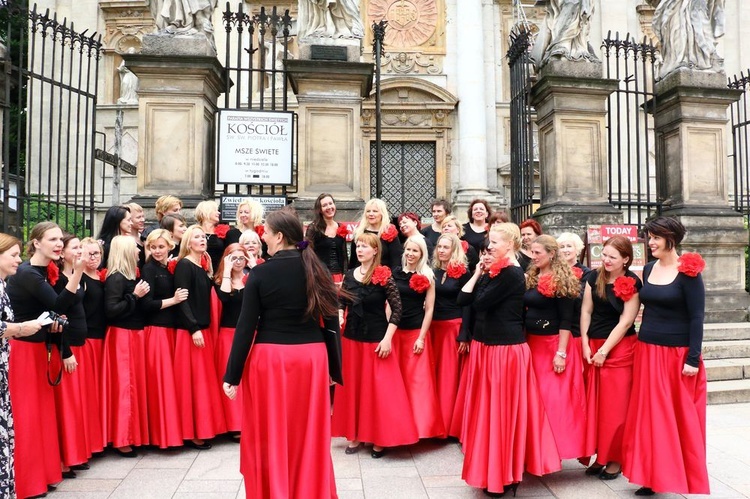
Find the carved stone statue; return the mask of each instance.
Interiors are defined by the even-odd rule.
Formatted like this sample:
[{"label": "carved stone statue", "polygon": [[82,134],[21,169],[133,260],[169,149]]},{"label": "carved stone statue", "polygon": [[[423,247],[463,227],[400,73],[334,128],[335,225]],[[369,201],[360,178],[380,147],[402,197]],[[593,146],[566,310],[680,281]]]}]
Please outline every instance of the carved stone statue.
[{"label": "carved stone statue", "polygon": [[546,17],[536,41],[531,56],[538,70],[552,59],[565,59],[573,61],[579,61],[583,60],[595,62],[599,61],[589,41],[590,20],[594,11],[594,0],[548,0]]},{"label": "carved stone statue", "polygon": [[[117,70],[120,75],[120,96],[117,101],[117,104],[138,104],[138,97],[137,93],[138,85],[138,77],[125,66],[125,61],[122,61]],[[135,52],[134,48],[130,48],[127,53],[133,53]]]},{"label": "carved stone statue", "polygon": [[360,39],[364,37],[364,29],[361,19],[357,0],[299,0],[298,11],[298,35],[300,39],[313,37],[328,38],[353,38]]},{"label": "carved stone statue", "polygon": [[159,26],[162,33],[191,35],[200,33],[204,34],[211,44],[215,49],[213,33],[214,31],[211,19],[218,0],[164,0],[160,12]]},{"label": "carved stone statue", "polygon": [[653,19],[653,29],[660,42],[662,61],[660,72],[660,79],[679,68],[687,68],[719,72],[723,73],[723,62],[716,52],[717,39],[724,35],[725,20],[724,5],[726,0],[648,0],[649,4],[656,8]]},{"label": "carved stone statue", "polygon": [[[284,66],[284,45],[282,41],[277,40],[274,51],[274,44],[270,41],[263,41],[265,49],[264,62],[266,71],[265,76],[264,88],[269,89],[274,88],[277,90],[283,90]],[[292,52],[287,52],[287,59],[294,59]],[[275,69],[275,73],[270,72]]]}]

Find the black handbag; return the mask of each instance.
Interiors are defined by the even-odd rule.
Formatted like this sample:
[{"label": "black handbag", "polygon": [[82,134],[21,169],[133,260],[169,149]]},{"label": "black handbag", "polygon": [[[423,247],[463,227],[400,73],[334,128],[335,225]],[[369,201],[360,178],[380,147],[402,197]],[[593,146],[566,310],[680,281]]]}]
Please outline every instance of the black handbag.
[{"label": "black handbag", "polygon": [[342,366],[341,347],[340,335],[337,327],[333,329],[323,326],[320,329],[323,336],[326,347],[328,359],[329,375],[334,382],[343,386]]}]

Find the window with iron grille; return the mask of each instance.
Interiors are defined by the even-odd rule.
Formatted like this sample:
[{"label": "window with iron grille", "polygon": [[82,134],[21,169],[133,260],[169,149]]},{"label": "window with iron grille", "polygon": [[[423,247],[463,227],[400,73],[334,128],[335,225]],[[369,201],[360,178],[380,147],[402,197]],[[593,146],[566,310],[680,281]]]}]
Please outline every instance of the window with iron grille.
[{"label": "window with iron grille", "polygon": [[[410,210],[420,216],[431,216],[430,205],[436,194],[436,142],[382,142],[382,199],[387,203],[390,213],[396,215]],[[373,140],[370,144],[370,196],[375,198],[376,186],[376,144]]]}]

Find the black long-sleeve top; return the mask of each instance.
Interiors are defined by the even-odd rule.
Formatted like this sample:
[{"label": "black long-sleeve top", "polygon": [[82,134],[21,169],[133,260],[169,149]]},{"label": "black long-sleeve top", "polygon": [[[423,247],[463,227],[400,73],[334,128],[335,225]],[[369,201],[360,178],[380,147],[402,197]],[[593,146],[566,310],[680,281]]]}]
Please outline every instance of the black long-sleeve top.
[{"label": "black long-sleeve top", "polygon": [[305,239],[311,243],[316,254],[320,260],[328,269],[332,274],[336,273],[340,274],[345,272],[347,256],[346,249],[346,242],[344,238],[338,235],[331,237],[322,232],[311,224],[308,228],[306,234]]},{"label": "black long-sleeve top", "polygon": [[215,234],[206,234],[207,241],[206,246],[206,251],[211,259],[213,272],[217,271],[223,255],[224,250],[226,246],[225,239],[219,237]]},{"label": "black long-sleeve top", "polygon": [[[9,278],[7,289],[7,293],[10,298],[16,321],[21,322],[37,319],[42,313],[50,310],[60,314],[66,314],[76,299],[76,295],[64,289],[59,295],[47,281],[47,268],[42,266],[33,266],[28,262],[23,262],[18,268],[17,273]],[[26,337],[18,337],[17,340],[39,343],[45,341],[49,333],[49,327],[44,327],[34,334]]]},{"label": "black long-sleeve top", "polygon": [[457,298],[461,289],[471,279],[471,275],[467,270],[459,279],[449,277],[444,269],[435,269],[435,303],[433,315],[433,320],[449,320],[465,317],[467,307],[458,306]]},{"label": "black long-sleeve top", "polygon": [[218,297],[222,304],[222,310],[220,322],[220,327],[227,328],[236,328],[238,323],[242,308],[244,289],[232,289],[232,291],[228,293],[221,290],[220,285],[216,285],[216,292]]},{"label": "black long-sleeve top", "polygon": [[188,299],[177,305],[177,323],[179,328],[187,330],[192,334],[210,326],[210,303],[211,291],[213,284],[205,270],[187,258],[182,258],[175,267],[174,280],[175,289],[180,288],[189,290]]},{"label": "black long-sleeve top", "polygon": [[580,319],[581,309],[587,278],[592,270],[578,262],[573,267],[580,269],[581,273],[580,284],[580,292],[577,298],[574,299],[574,313],[570,329],[573,337],[581,337],[580,328]]},{"label": "black long-sleeve top", "polygon": [[[69,308],[66,314],[68,325],[64,331],[63,338],[63,358],[66,359],[73,355],[70,346],[84,346],[87,333],[86,314],[83,306],[84,292],[83,288],[80,284],[75,294],[75,298],[73,303]],[[60,294],[69,281],[66,275],[60,271],[59,278],[54,288]]]},{"label": "black long-sleeve top", "polygon": [[519,263],[519,264],[524,271],[525,272],[531,264],[531,257],[520,251],[519,251],[517,255],[517,259]]},{"label": "black long-sleeve top", "polygon": [[[487,273],[481,276],[475,286],[473,293],[459,292],[457,303],[462,306],[471,305],[474,321],[471,331],[474,340],[489,345],[511,345],[525,343],[526,339],[523,330],[523,300],[525,289],[525,276],[520,267],[511,266],[502,269],[498,275],[491,279]],[[469,341],[464,332],[469,328],[462,328],[462,334],[459,341]]]},{"label": "black long-sleeve top", "polygon": [[174,297],[175,290],[174,277],[167,268],[153,260],[149,260],[143,267],[141,275],[143,280],[149,284],[150,288],[149,292],[140,299],[140,306],[145,316],[145,325],[173,328],[177,327],[176,306],[162,308],[163,301]]},{"label": "black long-sleeve top", "polygon": [[431,224],[422,228],[420,231],[425,237],[425,239],[431,243],[433,248],[436,246],[437,242],[440,237],[441,233],[434,230]]},{"label": "black long-sleeve top", "polygon": [[480,246],[487,236],[488,232],[487,231],[479,232],[475,232],[471,225],[469,221],[463,225],[464,235],[460,238],[465,241],[466,241],[476,250],[478,255],[480,250]]},{"label": "black long-sleeve top", "polygon": [[393,278],[398,289],[402,305],[402,313],[399,328],[404,330],[421,329],[425,314],[424,308],[427,291],[419,293],[410,287],[410,279],[417,274],[414,272],[405,272],[400,266],[393,271]]},{"label": "black long-sleeve top", "polygon": [[643,284],[639,296],[644,307],[638,339],[646,343],[664,346],[689,347],[686,363],[694,367],[698,367],[701,353],[705,307],[705,289],[701,273],[694,278],[680,272],[671,284],[657,285],[649,283],[648,279],[655,262],[651,262],[645,266]]},{"label": "black long-sleeve top", "polygon": [[84,273],[81,280],[82,286],[84,290],[83,307],[86,315],[87,333],[87,338],[94,339],[104,339],[107,325],[105,310],[104,285],[98,278],[96,279],[90,277]]},{"label": "black long-sleeve top", "polygon": [[[392,276],[384,286],[371,283],[366,285],[354,279],[354,270],[349,270],[345,276],[342,285],[342,289],[350,293],[353,299],[341,299],[340,307],[347,312],[343,336],[354,341],[373,343],[380,342],[384,337],[389,323],[399,326],[401,320],[402,308],[400,295]],[[386,300],[391,310],[391,316],[387,319],[385,306]]]},{"label": "black long-sleeve top", "polygon": [[138,299],[133,293],[137,283],[136,279],[130,280],[118,272],[115,272],[107,277],[105,283],[105,312],[109,325],[125,329],[138,330],[143,328],[145,324],[145,318],[143,313],[139,306]]},{"label": "black long-sleeve top", "polygon": [[232,227],[227,233],[225,237],[224,242],[225,247],[229,246],[229,245],[234,243],[238,243],[242,233],[242,231],[236,227]]},{"label": "black long-sleeve top", "polygon": [[[232,385],[239,384],[254,335],[256,343],[288,344],[302,344],[324,342],[318,319],[304,316],[308,301],[304,268],[300,252],[295,249],[278,251],[266,262],[251,269],[247,281],[243,294],[242,310],[238,322],[228,362],[224,381]],[[337,317],[324,318],[324,326],[338,334],[339,326]]]},{"label": "black long-sleeve top", "polygon": [[547,297],[541,294],[535,286],[525,292],[523,301],[525,312],[524,326],[528,334],[545,335],[554,335],[559,334],[560,329],[571,330],[574,313],[574,299],[563,297]]},{"label": "black long-sleeve top", "polygon": [[[401,258],[403,251],[402,245],[398,237],[395,237],[391,242],[385,241],[381,236],[380,240],[382,249],[381,256],[381,264],[387,266],[393,270],[394,268],[402,266]],[[350,251],[349,268],[353,269],[360,266],[359,262],[356,255],[356,241],[353,240],[350,245]],[[376,231],[365,230],[365,232],[377,235]]]},{"label": "black long-sleeve top", "polygon": [[[593,308],[589,328],[587,334],[589,338],[598,339],[607,339],[612,330],[617,326],[624,308],[624,301],[614,295],[614,284],[606,284],[605,289],[606,299],[602,299],[596,292],[596,283],[600,270],[598,269],[589,272],[586,278],[586,282],[590,285],[593,304]],[[637,291],[641,289],[642,284],[637,275],[630,271],[626,271],[625,276],[635,279]],[[636,333],[634,324],[632,323],[624,336],[632,336]]]}]

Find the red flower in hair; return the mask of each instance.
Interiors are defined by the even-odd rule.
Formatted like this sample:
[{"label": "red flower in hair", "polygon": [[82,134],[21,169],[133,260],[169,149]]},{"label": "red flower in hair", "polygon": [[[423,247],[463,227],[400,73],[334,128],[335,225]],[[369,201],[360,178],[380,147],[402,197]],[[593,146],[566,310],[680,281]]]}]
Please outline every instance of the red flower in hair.
[{"label": "red flower in hair", "polygon": [[343,239],[347,240],[349,233],[348,227],[344,224],[339,223],[336,235],[343,238]]},{"label": "red flower in hair", "polygon": [[636,285],[636,281],[633,277],[621,276],[616,278],[613,285],[613,291],[616,297],[625,302],[629,301],[637,292]]},{"label": "red flower in hair", "polygon": [[582,278],[583,274],[583,270],[579,267],[573,266],[571,269],[576,278],[580,280]]},{"label": "red flower in hair", "polygon": [[47,279],[50,285],[55,286],[59,279],[59,268],[56,263],[53,261],[48,264],[47,269]]},{"label": "red flower in hair", "polygon": [[258,225],[254,227],[255,232],[257,233],[259,237],[262,237],[264,233],[264,225]]},{"label": "red flower in hair", "polygon": [[430,286],[430,282],[428,278],[420,274],[415,273],[411,277],[409,283],[410,288],[419,293],[423,293],[427,291]]},{"label": "red flower in hair", "polygon": [[695,277],[705,269],[705,262],[699,253],[687,252],[681,255],[678,259],[678,271],[691,277]]},{"label": "red flower in hair", "polygon": [[455,262],[450,262],[447,267],[446,272],[449,278],[458,279],[462,276],[467,273],[467,269],[465,265]]},{"label": "red flower in hair", "polygon": [[204,271],[208,272],[210,267],[210,259],[208,255],[209,254],[203,253],[201,256],[200,264]]},{"label": "red flower in hair", "polygon": [[140,269],[137,267],[136,266],[135,273],[136,279],[139,279],[141,274],[140,273]]},{"label": "red flower in hair", "polygon": [[98,271],[98,276],[101,283],[102,281],[102,283],[106,281],[107,274],[107,270],[108,269],[104,268]]},{"label": "red flower in hair", "polygon": [[553,273],[547,273],[539,276],[537,287],[538,292],[544,296],[549,298],[554,297],[556,291],[556,287],[553,281]]},{"label": "red flower in hair", "polygon": [[510,258],[504,257],[490,266],[489,273],[490,278],[494,278],[505,268],[511,266]]},{"label": "red flower in hair", "polygon": [[218,224],[214,229],[214,233],[217,237],[224,240],[227,234],[230,229],[229,225],[225,224]]},{"label": "red flower in hair", "polygon": [[371,280],[372,283],[378,285],[385,286],[392,275],[391,270],[389,267],[381,265],[376,268],[373,272]]},{"label": "red flower in hair", "polygon": [[463,240],[460,241],[464,253],[468,252],[468,249],[469,245],[467,241]]},{"label": "red flower in hair", "polygon": [[380,238],[387,242],[391,242],[398,236],[398,232],[396,228],[393,224],[389,224],[387,228],[383,232]]},{"label": "red flower in hair", "polygon": [[176,259],[171,259],[173,260],[169,260],[166,267],[168,271],[172,274],[176,273],[175,272],[175,269],[178,262],[178,260]]}]

